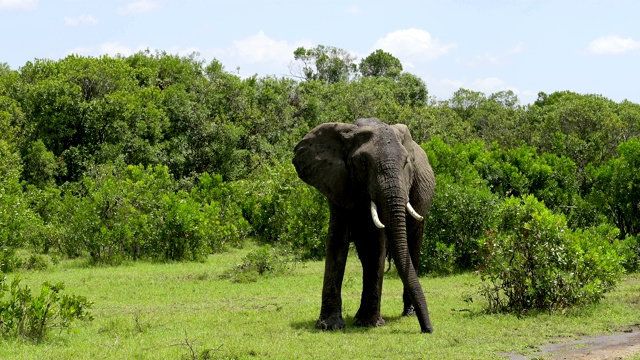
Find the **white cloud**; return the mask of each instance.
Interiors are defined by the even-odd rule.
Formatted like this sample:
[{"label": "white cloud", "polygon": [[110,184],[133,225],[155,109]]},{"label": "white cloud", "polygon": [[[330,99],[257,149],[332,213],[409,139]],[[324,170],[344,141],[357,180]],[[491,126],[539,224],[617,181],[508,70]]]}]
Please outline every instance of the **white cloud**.
[{"label": "white cloud", "polygon": [[220,60],[224,63],[232,63],[237,65],[250,64],[274,64],[281,68],[285,64],[293,59],[293,53],[295,49],[301,46],[308,47],[312,46],[310,42],[300,42],[291,44],[283,40],[276,40],[269,37],[262,30],[256,34],[244,39],[234,41],[232,45],[228,48],[218,48],[211,51],[212,55]]},{"label": "white cloud", "polygon": [[117,13],[120,15],[127,15],[147,13],[157,10],[160,6],[158,3],[152,0],[137,0],[117,9]]},{"label": "white cloud", "polygon": [[524,43],[521,42],[517,44],[514,47],[509,50],[510,53],[515,54],[519,54],[524,52],[525,48]]},{"label": "white cloud", "polygon": [[588,46],[588,51],[593,54],[599,54],[610,55],[621,54],[630,51],[635,50],[640,48],[640,42],[636,41],[631,38],[623,38],[613,35],[594,39]]},{"label": "white cloud", "polygon": [[3,10],[29,11],[35,10],[38,6],[38,0],[0,0],[0,11]]},{"label": "white cloud", "polygon": [[499,64],[501,61],[500,57],[489,52],[485,52],[484,54],[476,56],[476,58],[474,64],[481,63],[485,63],[493,65]]},{"label": "white cloud", "polygon": [[474,90],[481,91],[488,94],[493,93],[500,91],[512,90],[514,93],[518,93],[517,89],[507,86],[504,80],[496,77],[487,77],[485,78],[481,78],[477,79],[473,82],[472,86]]},{"label": "white cloud", "polygon": [[362,13],[363,11],[363,9],[361,7],[357,6],[350,6],[350,7],[346,9],[346,11],[347,13],[357,15]]},{"label": "white cloud", "polygon": [[69,26],[88,25],[95,25],[98,23],[98,19],[96,17],[89,15],[82,15],[77,18],[65,17],[64,20],[65,25]]},{"label": "white cloud", "polygon": [[456,90],[465,86],[464,82],[463,82],[459,80],[444,79],[439,82],[444,85],[446,85],[445,86],[453,89]]},{"label": "white cloud", "polygon": [[410,62],[431,60],[446,54],[451,50],[457,47],[456,43],[446,44],[441,44],[439,40],[432,37],[430,33],[421,29],[411,28],[410,29],[400,30],[387,34],[384,38],[377,40],[373,50],[381,49],[402,60],[410,61],[409,67],[413,66]]}]

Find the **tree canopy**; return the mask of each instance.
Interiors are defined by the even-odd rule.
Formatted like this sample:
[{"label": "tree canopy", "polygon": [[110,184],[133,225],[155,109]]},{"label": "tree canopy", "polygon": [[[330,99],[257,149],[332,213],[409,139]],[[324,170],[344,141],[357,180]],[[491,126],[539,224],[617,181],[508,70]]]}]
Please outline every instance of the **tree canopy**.
[{"label": "tree canopy", "polygon": [[[619,229],[618,239],[637,239],[640,185],[636,169],[640,116],[640,105],[627,101],[617,103],[599,95],[569,92],[541,93],[533,104],[522,105],[512,90],[488,94],[461,88],[448,99],[430,98],[425,81],[404,70],[398,58],[378,49],[355,65],[356,57],[339,48],[320,45],[310,49],[299,48],[293,53],[301,72],[293,77],[239,77],[215,59],[207,63],[197,55],[182,56],[144,50],[130,56],[96,57],[69,56],[60,60],[36,59],[15,70],[0,64],[0,246],[7,248],[26,247],[73,256],[87,253],[97,262],[114,262],[145,257],[164,260],[194,259],[250,236],[261,241],[293,245],[308,257],[322,257],[322,230],[326,226],[327,210],[324,200],[298,180],[290,165],[292,148],[312,128],[324,122],[351,122],[360,117],[379,117],[386,122],[407,124],[416,142],[424,145],[439,179],[430,226],[435,226],[423,240],[431,250],[423,265],[436,258],[451,259],[449,269],[477,266],[480,240],[495,228],[494,213],[506,198],[533,196],[555,214],[563,214],[570,229],[585,229],[604,224]],[[624,240],[629,254],[640,254],[636,240]],[[5,252],[3,264],[11,264],[11,252]],[[300,207],[317,209],[315,213],[300,211]],[[469,231],[446,231],[462,227]]]}]

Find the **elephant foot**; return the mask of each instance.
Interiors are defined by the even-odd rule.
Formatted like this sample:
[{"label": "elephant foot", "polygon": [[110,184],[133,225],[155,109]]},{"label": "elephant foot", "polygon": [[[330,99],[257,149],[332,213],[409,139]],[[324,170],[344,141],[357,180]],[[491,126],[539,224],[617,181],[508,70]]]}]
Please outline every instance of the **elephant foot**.
[{"label": "elephant foot", "polygon": [[355,326],[362,327],[377,327],[386,325],[386,323],[384,319],[378,315],[373,317],[368,318],[356,317],[354,323]]},{"label": "elephant foot", "polygon": [[321,318],[317,320],[315,327],[321,330],[340,330],[345,328],[345,323],[342,317],[339,315],[337,316],[331,316],[327,318]]},{"label": "elephant foot", "polygon": [[408,305],[410,306],[406,307],[405,308],[403,311],[402,316],[412,316],[416,315],[415,310],[413,305]]}]

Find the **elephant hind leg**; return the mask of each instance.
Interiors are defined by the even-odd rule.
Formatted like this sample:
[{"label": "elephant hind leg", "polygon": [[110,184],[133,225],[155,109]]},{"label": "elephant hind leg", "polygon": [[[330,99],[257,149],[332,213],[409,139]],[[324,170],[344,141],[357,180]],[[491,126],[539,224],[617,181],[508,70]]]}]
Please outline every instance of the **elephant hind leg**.
[{"label": "elephant hind leg", "polygon": [[[402,316],[414,316],[416,315],[414,306],[411,303],[408,307],[407,304],[406,306],[407,300],[405,300],[405,306],[403,312],[402,311]],[[410,302],[411,300],[409,299],[408,301]]]}]

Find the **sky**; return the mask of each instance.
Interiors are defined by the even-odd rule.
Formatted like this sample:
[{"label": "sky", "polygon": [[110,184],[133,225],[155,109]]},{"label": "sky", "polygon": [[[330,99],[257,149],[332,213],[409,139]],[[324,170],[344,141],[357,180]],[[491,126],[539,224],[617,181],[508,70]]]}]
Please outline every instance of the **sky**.
[{"label": "sky", "polygon": [[599,94],[617,102],[626,100],[640,104],[640,0],[394,0],[298,1],[280,0],[0,0],[0,61],[15,70],[35,59],[61,59],[71,54],[86,56],[129,55],[148,49],[186,56],[195,52],[207,63],[217,58],[226,70],[241,76],[292,76],[293,51],[299,47],[331,46],[343,49],[357,57],[356,63],[379,48],[401,60],[404,70],[423,79],[431,96],[445,101],[460,87],[488,94],[511,89],[524,105],[535,101],[539,92],[571,91],[584,94]]}]

